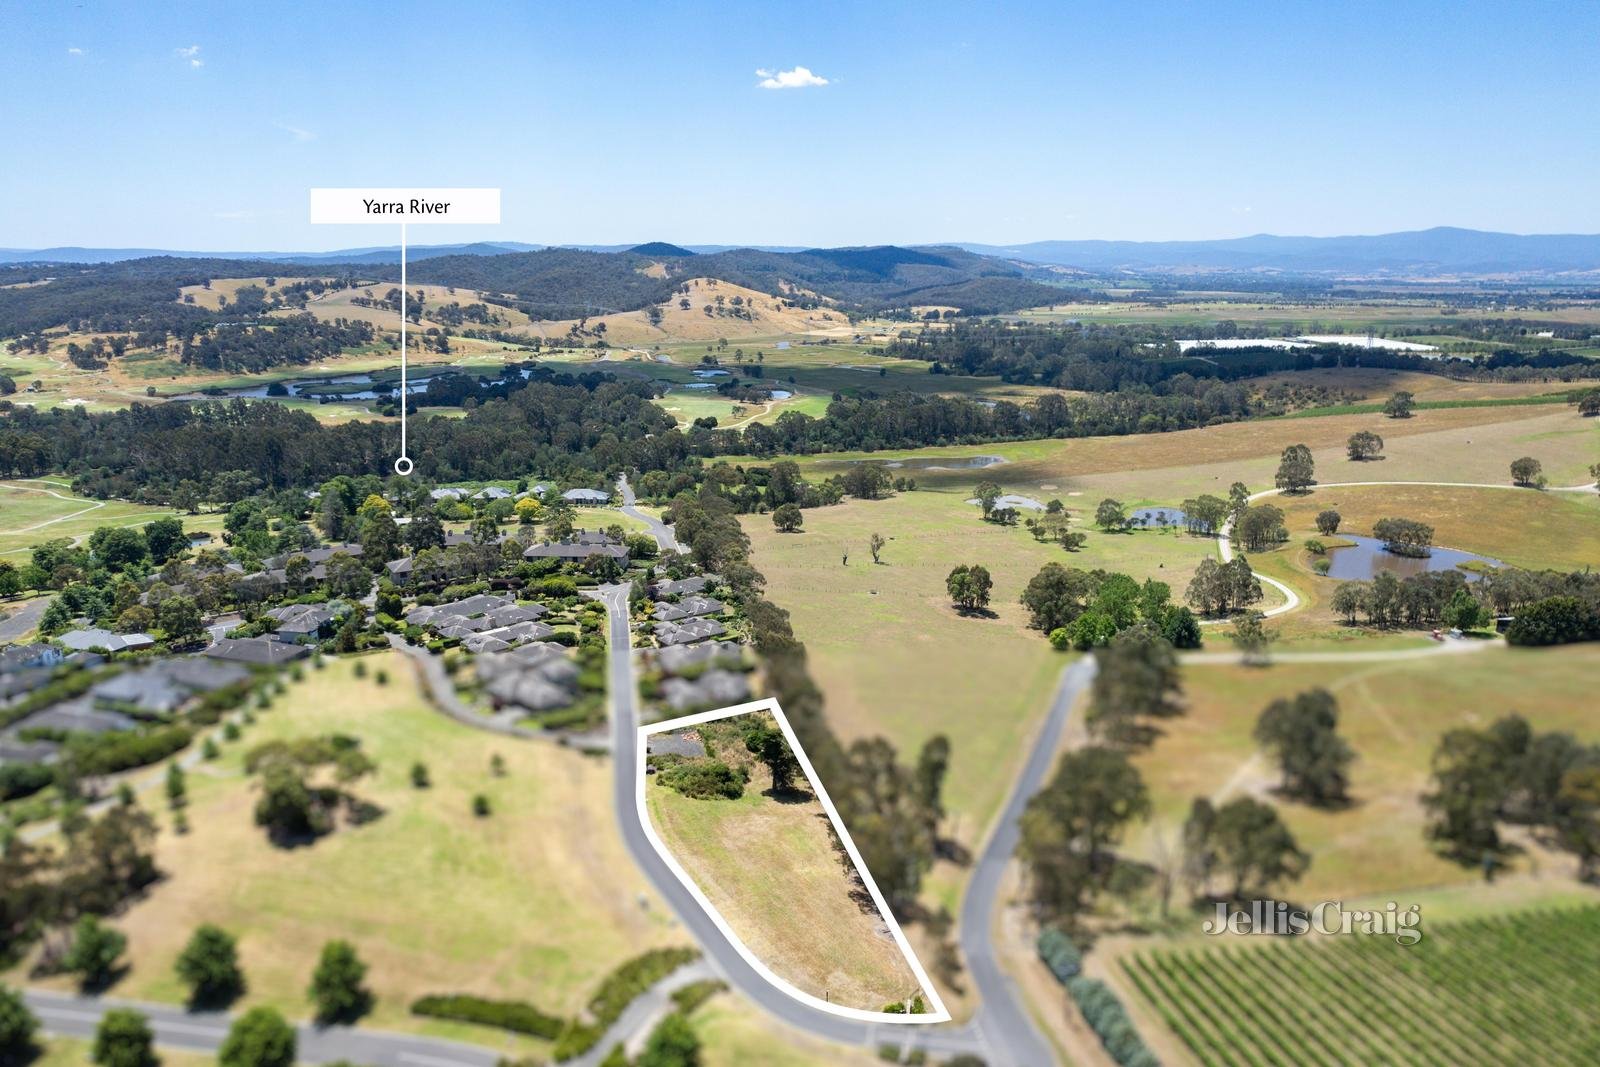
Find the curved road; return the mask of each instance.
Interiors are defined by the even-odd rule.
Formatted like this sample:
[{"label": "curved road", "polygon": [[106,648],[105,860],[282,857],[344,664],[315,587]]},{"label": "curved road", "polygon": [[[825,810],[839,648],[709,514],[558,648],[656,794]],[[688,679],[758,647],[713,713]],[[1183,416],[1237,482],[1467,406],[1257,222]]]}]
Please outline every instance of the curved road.
[{"label": "curved road", "polygon": [[1001,817],[978,858],[961,912],[960,936],[970,975],[982,1001],[976,1015],[967,1024],[930,1026],[868,1023],[836,1016],[804,1005],[771,985],[748,964],[670,870],[648,840],[635,802],[638,731],[637,691],[632,654],[627,586],[610,584],[591,593],[607,607],[609,619],[608,682],[612,707],[613,801],[623,839],[634,860],[722,976],[768,1014],[793,1027],[828,1040],[865,1047],[889,1044],[945,1055],[967,1052],[982,1056],[991,1067],[1046,1067],[1058,1060],[1048,1042],[1031,1021],[1019,990],[1000,966],[991,935],[1002,879],[1018,841],[1017,819],[1053,764],[1056,746],[1071,709],[1095,672],[1092,659],[1081,660],[1064,670],[1055,700]]},{"label": "curved road", "polygon": [[636,496],[624,473],[620,475],[616,486],[621,498],[620,510],[623,514],[644,524],[650,533],[657,541],[663,552],[676,552],[681,550],[671,527],[656,517],[639,510],[636,506]]}]

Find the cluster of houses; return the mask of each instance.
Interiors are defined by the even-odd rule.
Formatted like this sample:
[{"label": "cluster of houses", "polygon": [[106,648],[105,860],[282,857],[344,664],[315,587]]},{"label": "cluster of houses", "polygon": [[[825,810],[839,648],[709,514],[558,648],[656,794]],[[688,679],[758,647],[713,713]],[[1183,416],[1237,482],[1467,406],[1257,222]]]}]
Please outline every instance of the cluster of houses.
[{"label": "cluster of houses", "polygon": [[[441,487],[430,491],[430,497],[436,501],[452,500],[457,501],[475,500],[490,502],[503,499],[523,499],[529,497],[542,499],[550,492],[550,486],[541,483],[531,486],[525,491],[515,492],[496,486],[489,486],[475,492],[463,487]],[[560,494],[561,499],[576,506],[604,505],[610,501],[610,494],[602,490],[587,488],[574,488]]]},{"label": "cluster of houses", "polygon": [[[141,721],[166,720],[208,694],[248,681],[252,673],[238,665],[191,656],[160,660],[127,670],[96,682],[84,694],[59,701],[24,716],[0,734],[0,762],[47,762],[55,757],[60,746],[53,738],[65,733],[100,734],[133,729]],[[53,671],[43,663],[5,672],[7,702],[49,682]],[[32,646],[13,646],[0,655],[0,670],[6,662],[18,662]]]},{"label": "cluster of houses", "polygon": [[484,693],[497,711],[518,710],[530,713],[547,711],[568,706],[577,698],[579,667],[558,644],[529,643],[510,650],[479,655],[476,661],[477,676]]},{"label": "cluster of houses", "polygon": [[423,627],[440,637],[458,639],[464,648],[473,653],[498,653],[524,643],[543,640],[556,633],[553,628],[539,621],[549,610],[541,604],[519,604],[509,597],[478,593],[464,599],[443,604],[415,607],[405,616],[408,623]]}]

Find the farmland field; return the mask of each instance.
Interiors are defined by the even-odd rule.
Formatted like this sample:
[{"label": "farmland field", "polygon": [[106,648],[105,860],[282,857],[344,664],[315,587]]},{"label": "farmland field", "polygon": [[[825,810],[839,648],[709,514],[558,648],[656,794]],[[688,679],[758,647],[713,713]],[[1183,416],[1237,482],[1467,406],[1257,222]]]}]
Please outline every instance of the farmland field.
[{"label": "farmland field", "polygon": [[1193,1062],[1209,1067],[1273,1064],[1397,1063],[1423,1065],[1535,1063],[1581,1065],[1600,1060],[1600,1001],[1592,995],[1594,974],[1600,973],[1600,906],[1529,912],[1427,925],[1421,942],[1405,948],[1386,936],[1276,938],[1261,945],[1151,950],[1123,960],[1127,980],[1182,1043]]}]

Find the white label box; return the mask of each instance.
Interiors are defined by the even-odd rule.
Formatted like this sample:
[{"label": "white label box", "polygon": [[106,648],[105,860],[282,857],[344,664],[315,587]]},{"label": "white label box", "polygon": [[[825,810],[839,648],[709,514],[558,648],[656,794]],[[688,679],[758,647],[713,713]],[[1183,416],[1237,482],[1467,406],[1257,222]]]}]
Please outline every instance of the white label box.
[{"label": "white label box", "polygon": [[497,188],[311,188],[310,193],[310,222],[314,224],[497,224],[501,221],[500,212],[501,190]]}]

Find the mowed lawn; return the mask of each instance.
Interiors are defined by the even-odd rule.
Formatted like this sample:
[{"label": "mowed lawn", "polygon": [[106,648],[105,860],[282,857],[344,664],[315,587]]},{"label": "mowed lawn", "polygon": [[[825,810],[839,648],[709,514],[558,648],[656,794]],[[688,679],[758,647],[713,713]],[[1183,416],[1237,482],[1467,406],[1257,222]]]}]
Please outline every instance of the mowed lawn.
[{"label": "mowed lawn", "polygon": [[[379,1027],[434,1033],[507,1049],[532,1049],[498,1030],[419,1020],[408,1013],[409,1002],[423,993],[454,991],[529,1001],[552,1013],[576,1013],[608,970],[650,947],[684,942],[622,848],[611,809],[608,764],[550,744],[500,738],[459,725],[423,704],[407,660],[387,652],[310,669],[215,763],[200,764],[190,775],[190,834],[161,833],[156,859],[167,876],[116,922],[129,936],[132,971],[111,990],[117,995],[176,1003],[185,995],[173,972],[174,959],[198,923],[213,922],[236,934],[250,988],[243,1004],[271,1003],[293,1018],[310,1014],[305,989],[320,949],[331,938],[348,938],[371,968],[367,982],[378,998],[370,1022]],[[245,750],[265,740],[299,738],[332,732],[358,736],[379,770],[353,787],[355,794],[382,807],[384,815],[366,826],[341,828],[305,848],[273,847],[251,818],[258,791],[240,767]],[[430,768],[431,788],[413,788],[409,770],[419,760]],[[470,812],[473,795],[487,795],[493,814],[479,819]],[[503,778],[489,773],[494,753],[506,760]],[[365,663],[369,677],[354,677],[355,662]],[[378,670],[388,673],[387,686],[374,681]]]},{"label": "mowed lawn", "polygon": [[736,800],[688,798],[650,779],[645,785],[649,816],[661,839],[748,948],[775,973],[806,993],[849,1007],[872,1011],[916,995],[920,988],[904,956],[869,899],[864,908],[852,899],[848,860],[835,851],[827,815],[817,799],[777,799],[766,794],[772,780],[764,767],[757,765],[742,797]]},{"label": "mowed lawn", "polygon": [[[1564,730],[1586,743],[1600,742],[1600,718],[1594,714],[1594,679],[1600,676],[1600,644],[1547,649],[1488,648],[1482,651],[1384,662],[1277,664],[1264,668],[1191,664],[1183,670],[1186,713],[1160,724],[1163,736],[1133,758],[1151,792],[1154,814],[1150,825],[1130,837],[1131,852],[1148,860],[1155,856],[1157,834],[1174,843],[1192,800],[1199,795],[1219,802],[1245,794],[1274,803],[1304,850],[1315,858],[1303,880],[1280,889],[1296,900],[1347,899],[1373,893],[1410,893],[1482,882],[1482,874],[1435,855],[1424,836],[1426,816],[1420,797],[1430,788],[1430,762],[1440,736],[1456,726],[1484,727],[1512,711],[1524,715],[1537,730]],[[1328,689],[1340,702],[1340,731],[1359,757],[1351,768],[1351,806],[1343,810],[1320,810],[1275,796],[1280,774],[1251,738],[1257,717],[1270,701],[1318,686]],[[1534,873],[1575,885],[1572,858],[1530,845],[1530,853],[1513,859],[1506,878]],[[1511,839],[1528,843],[1513,830]]]},{"label": "mowed lawn", "polygon": [[[1068,658],[1052,650],[1042,633],[1027,628],[1027,613],[1018,600],[1026,584],[1046,562],[1087,569],[1105,568],[1168,582],[1180,599],[1198,562],[1215,551],[1215,541],[1172,533],[1105,534],[1085,526],[1095,502],[1071,501],[1074,526],[1090,531],[1085,549],[1075,553],[1035,541],[1025,529],[982,522],[978,507],[964,503],[982,473],[967,472],[964,487],[901,493],[883,501],[855,501],[806,511],[803,533],[777,534],[768,515],[749,516],[744,521],[753,541],[753,561],[767,577],[767,597],[790,612],[795,633],[808,647],[811,669],[827,698],[827,721],[846,740],[882,733],[911,761],[927,738],[943,732],[953,744],[945,801],[953,816],[945,831],[975,848],[1005,795]],[[962,616],[950,603],[945,584],[949,570],[961,563],[985,565],[993,575],[992,617]],[[880,565],[872,564],[867,541],[874,531],[887,538]]]},{"label": "mowed lawn", "polygon": [[0,558],[11,557],[14,563],[34,545],[56,538],[78,539],[86,537],[100,526],[138,526],[156,519],[175,515],[182,519],[186,530],[204,530],[215,532],[221,529],[222,515],[188,515],[171,509],[118,501],[101,501],[75,494],[65,478],[10,479],[0,484]]}]

